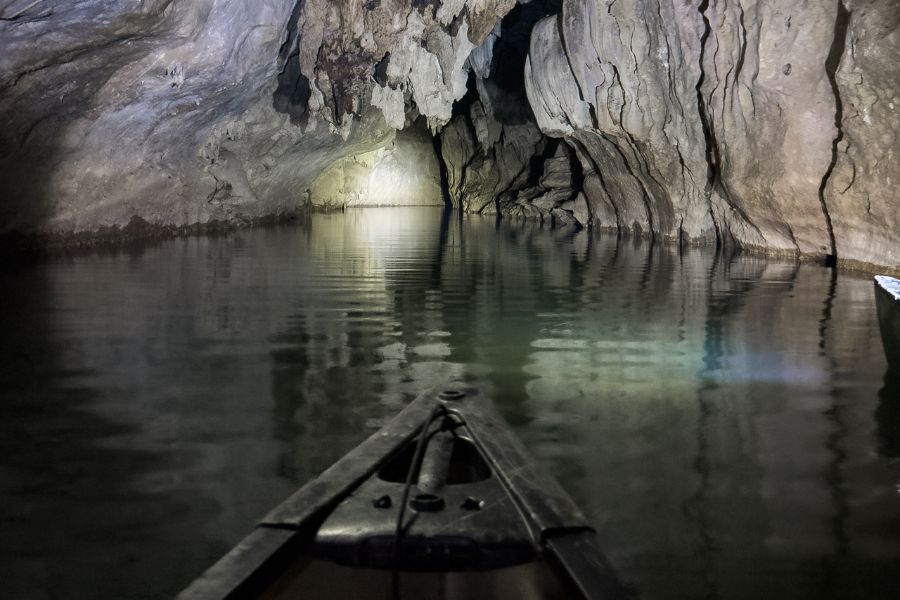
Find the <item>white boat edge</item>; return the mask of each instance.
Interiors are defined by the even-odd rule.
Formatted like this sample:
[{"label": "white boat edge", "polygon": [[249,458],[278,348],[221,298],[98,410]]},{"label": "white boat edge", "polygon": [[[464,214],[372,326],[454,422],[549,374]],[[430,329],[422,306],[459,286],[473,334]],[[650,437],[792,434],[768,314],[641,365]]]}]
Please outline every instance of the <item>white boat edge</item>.
[{"label": "white boat edge", "polygon": [[895,278],[883,275],[876,275],[874,278],[877,285],[882,289],[891,295],[892,295],[895,301],[900,302],[900,279]]}]

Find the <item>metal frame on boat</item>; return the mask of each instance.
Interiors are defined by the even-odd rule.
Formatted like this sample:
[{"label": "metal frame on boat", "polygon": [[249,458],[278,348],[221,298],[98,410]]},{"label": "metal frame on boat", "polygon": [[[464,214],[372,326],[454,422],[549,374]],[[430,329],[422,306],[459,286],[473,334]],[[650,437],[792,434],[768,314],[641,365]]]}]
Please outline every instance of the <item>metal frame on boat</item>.
[{"label": "metal frame on boat", "polygon": [[511,430],[493,408],[490,400],[473,387],[452,384],[423,393],[388,424],[267,515],[253,532],[177,597],[181,600],[202,600],[242,598],[397,598],[484,598],[503,597],[548,598],[564,597],[600,599],[625,597],[623,589],[597,547],[595,534],[579,509],[554,479],[537,468]]}]

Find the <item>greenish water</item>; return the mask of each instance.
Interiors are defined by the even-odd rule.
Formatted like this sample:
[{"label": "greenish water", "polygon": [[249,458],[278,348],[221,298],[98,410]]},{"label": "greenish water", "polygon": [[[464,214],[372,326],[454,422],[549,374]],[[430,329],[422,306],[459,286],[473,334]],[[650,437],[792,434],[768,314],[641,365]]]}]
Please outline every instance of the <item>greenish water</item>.
[{"label": "greenish water", "polygon": [[423,388],[453,376],[474,380],[490,392],[528,446],[591,515],[606,552],[622,576],[647,598],[900,598],[900,383],[887,375],[876,323],[872,281],[808,265],[665,246],[482,220],[443,219],[439,209],[377,209],[338,215],[315,215],[309,224],[243,231],[220,237],[177,239],[135,251],[62,257],[0,277],[0,578],[3,598],[165,598],[182,588],[244,535],[264,513],[384,423]]}]

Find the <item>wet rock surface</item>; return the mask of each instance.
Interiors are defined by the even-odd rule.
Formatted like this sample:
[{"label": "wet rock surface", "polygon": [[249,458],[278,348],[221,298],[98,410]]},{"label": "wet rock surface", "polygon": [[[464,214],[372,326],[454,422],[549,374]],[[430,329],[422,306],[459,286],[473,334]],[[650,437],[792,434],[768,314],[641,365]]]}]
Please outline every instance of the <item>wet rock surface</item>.
[{"label": "wet rock surface", "polygon": [[[900,269],[900,210],[894,189],[900,176],[898,137],[900,6],[892,0],[772,1],[508,0],[225,0],[67,3],[60,0],[11,0],[0,13],[0,232],[87,233],[120,228],[136,219],[153,227],[251,220],[312,206],[332,207],[389,202],[364,184],[378,164],[425,188],[430,204],[440,175],[422,138],[419,152],[398,152],[398,131],[427,127],[436,138],[450,202],[465,211],[581,224],[685,243],[732,245]],[[394,202],[408,204],[414,192],[401,190]]]},{"label": "wet rock surface", "polygon": [[0,232],[78,233],[123,226],[135,219],[166,226],[247,219],[295,211],[307,202],[315,179],[337,162],[393,148],[396,132],[423,116],[435,129],[450,120],[452,103],[464,95],[468,56],[492,31],[497,20],[515,4],[515,0],[459,0],[442,4],[408,0],[261,0],[156,0],[138,3],[121,0],[87,3],[12,1],[0,13],[0,205]]},{"label": "wet rock surface", "polygon": [[313,181],[308,192],[308,201],[311,207],[329,210],[372,206],[441,206],[444,202],[441,186],[440,169],[431,136],[420,128],[413,127],[396,133],[392,142],[375,150],[336,161]]},{"label": "wet rock surface", "polygon": [[225,218],[237,212],[254,216],[285,210],[289,201],[259,186],[249,195],[250,182],[277,180],[255,172],[235,147],[218,154],[222,144],[209,144],[210,136],[234,141],[264,120],[270,137],[278,133],[278,113],[257,107],[257,118],[238,128],[227,125],[260,102],[260,92],[276,74],[278,52],[293,5],[282,0],[266,0],[257,3],[223,0],[200,2],[153,1],[140,3],[117,1],[86,3],[51,2],[16,2],[5,8],[4,19],[10,18],[13,6],[22,10],[14,19],[0,21],[0,193],[5,200],[0,211],[1,230],[82,231],[126,223],[136,215],[152,223],[179,224]]},{"label": "wet rock surface", "polygon": [[878,265],[900,266],[900,197],[896,191],[900,179],[900,67],[897,60],[900,55],[900,6],[896,2],[846,1],[836,17],[836,35],[828,70],[836,100],[835,122],[839,130],[833,141],[833,169],[823,189],[823,200],[830,213],[839,258]]},{"label": "wet rock surface", "polygon": [[899,69],[885,62],[897,56],[899,5],[885,0],[862,2],[662,2],[565,0],[560,15],[543,20],[534,30],[526,75],[529,99],[543,133],[562,138],[576,150],[585,172],[585,192],[597,224],[683,241],[736,243],[741,246],[893,266],[900,264],[899,207],[888,181],[900,176],[896,158],[898,121],[894,97]]},{"label": "wet rock surface", "polygon": [[550,0],[534,0],[529,3],[519,5],[510,12],[470,61],[473,67],[468,94],[456,105],[453,120],[441,133],[441,152],[448,171],[449,195],[454,206],[467,212],[521,219],[533,219],[552,224],[590,225],[590,216],[584,198],[576,205],[575,199],[580,187],[580,166],[576,163],[574,153],[563,144],[541,132],[525,92],[524,72],[532,29],[543,18],[558,11],[561,3]]},{"label": "wet rock surface", "polygon": [[547,141],[534,123],[523,119],[520,123],[502,124],[479,99],[472,104],[470,114],[459,114],[441,133],[441,149],[448,173],[449,194],[455,206],[467,212],[487,214],[496,214],[498,205],[504,204],[503,198],[513,195],[527,184],[532,158],[540,155]]}]

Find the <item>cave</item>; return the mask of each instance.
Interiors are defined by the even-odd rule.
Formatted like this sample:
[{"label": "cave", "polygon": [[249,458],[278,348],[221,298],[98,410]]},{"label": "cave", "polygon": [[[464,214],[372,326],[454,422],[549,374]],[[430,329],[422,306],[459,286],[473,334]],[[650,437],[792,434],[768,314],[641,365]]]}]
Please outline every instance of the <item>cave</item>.
[{"label": "cave", "polygon": [[[260,523],[265,531],[306,530],[307,524],[259,521],[274,507],[335,464],[427,392],[452,383],[488,397],[520,443],[584,513],[585,525],[528,530],[539,544],[567,528],[593,534],[624,596],[647,598],[715,597],[868,598],[900,595],[900,201],[900,5],[892,0],[260,0],[0,0],[0,506],[0,579],[9,598],[134,598],[175,596],[194,582]],[[556,597],[543,571],[511,571],[496,578],[440,578],[441,597],[496,597],[514,580],[536,597]],[[444,448],[452,485],[476,485],[503,473],[474,433]],[[438,454],[398,446],[361,490],[402,484]],[[469,495],[461,505],[472,523],[486,503]],[[405,511],[408,502],[381,498],[377,508]],[[326,568],[315,583],[344,577]],[[530,515],[528,501],[513,500],[520,515]],[[387,551],[399,553],[402,526]]]},{"label": "cave", "polygon": [[[888,1],[856,9],[852,3],[834,2],[808,13],[775,1],[756,6],[663,2],[653,9],[635,3],[489,0],[470,2],[267,2],[258,12],[235,2],[209,2],[190,8],[163,0],[134,7],[62,6],[16,0],[3,9],[4,49],[2,129],[0,236],[32,248],[212,228],[287,217],[307,209],[334,210],[357,206],[449,204],[464,212],[579,226],[684,245],[713,245],[799,257],[859,269],[896,270],[900,264],[896,200],[895,13]],[[424,160],[429,142],[438,150],[434,160]]]}]

